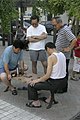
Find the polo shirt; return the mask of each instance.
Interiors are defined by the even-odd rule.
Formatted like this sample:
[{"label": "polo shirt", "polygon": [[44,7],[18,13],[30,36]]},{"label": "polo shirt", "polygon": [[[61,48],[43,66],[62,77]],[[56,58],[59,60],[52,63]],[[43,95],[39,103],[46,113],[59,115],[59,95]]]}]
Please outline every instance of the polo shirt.
[{"label": "polo shirt", "polygon": [[[55,44],[57,51],[62,51],[62,49],[68,47],[69,46],[71,41],[76,38],[72,32],[67,25],[63,26],[58,32],[56,42]],[[66,57],[66,59],[70,59],[70,56],[71,52],[64,52],[64,54]]]}]

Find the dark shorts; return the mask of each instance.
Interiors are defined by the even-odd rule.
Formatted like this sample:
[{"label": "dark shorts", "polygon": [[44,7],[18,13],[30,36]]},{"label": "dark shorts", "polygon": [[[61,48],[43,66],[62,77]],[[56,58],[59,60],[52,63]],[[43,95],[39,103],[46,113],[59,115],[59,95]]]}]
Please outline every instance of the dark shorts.
[{"label": "dark shorts", "polygon": [[45,50],[37,50],[39,51],[34,50],[30,50],[29,53],[30,53],[30,57],[31,61],[47,61],[47,56]]}]

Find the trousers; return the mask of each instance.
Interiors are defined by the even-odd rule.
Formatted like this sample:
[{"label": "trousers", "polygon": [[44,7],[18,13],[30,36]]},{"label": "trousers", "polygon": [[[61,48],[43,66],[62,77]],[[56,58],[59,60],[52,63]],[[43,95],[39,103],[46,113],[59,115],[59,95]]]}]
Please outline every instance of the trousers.
[{"label": "trousers", "polygon": [[52,79],[50,78],[44,82],[41,82],[37,83],[33,86],[28,85],[28,99],[31,100],[38,100],[38,95],[37,91],[42,90],[49,90],[50,92],[54,92],[55,93],[56,92],[58,88],[62,88],[64,86],[65,87],[67,83],[66,77],[59,79]]}]

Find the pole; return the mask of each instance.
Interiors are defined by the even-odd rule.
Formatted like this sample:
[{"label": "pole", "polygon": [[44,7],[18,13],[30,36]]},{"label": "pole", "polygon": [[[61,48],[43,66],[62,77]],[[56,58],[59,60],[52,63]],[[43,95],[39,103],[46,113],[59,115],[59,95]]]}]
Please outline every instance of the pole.
[{"label": "pole", "polygon": [[23,27],[23,12],[22,8],[23,8],[22,4],[22,0],[20,2],[21,14],[21,27]]}]

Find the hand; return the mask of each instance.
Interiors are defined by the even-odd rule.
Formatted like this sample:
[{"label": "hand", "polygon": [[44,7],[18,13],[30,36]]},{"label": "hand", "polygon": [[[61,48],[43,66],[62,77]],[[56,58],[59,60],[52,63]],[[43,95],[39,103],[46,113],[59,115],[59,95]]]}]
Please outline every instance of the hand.
[{"label": "hand", "polygon": [[31,38],[36,39],[38,37],[36,36],[31,36]]},{"label": "hand", "polygon": [[63,52],[70,52],[70,47],[65,47],[67,48],[63,48],[62,51]]},{"label": "hand", "polygon": [[8,80],[11,80],[11,74],[8,74],[7,76]]},{"label": "hand", "polygon": [[34,86],[37,82],[38,84],[38,79],[31,81],[28,83],[32,86]]}]

